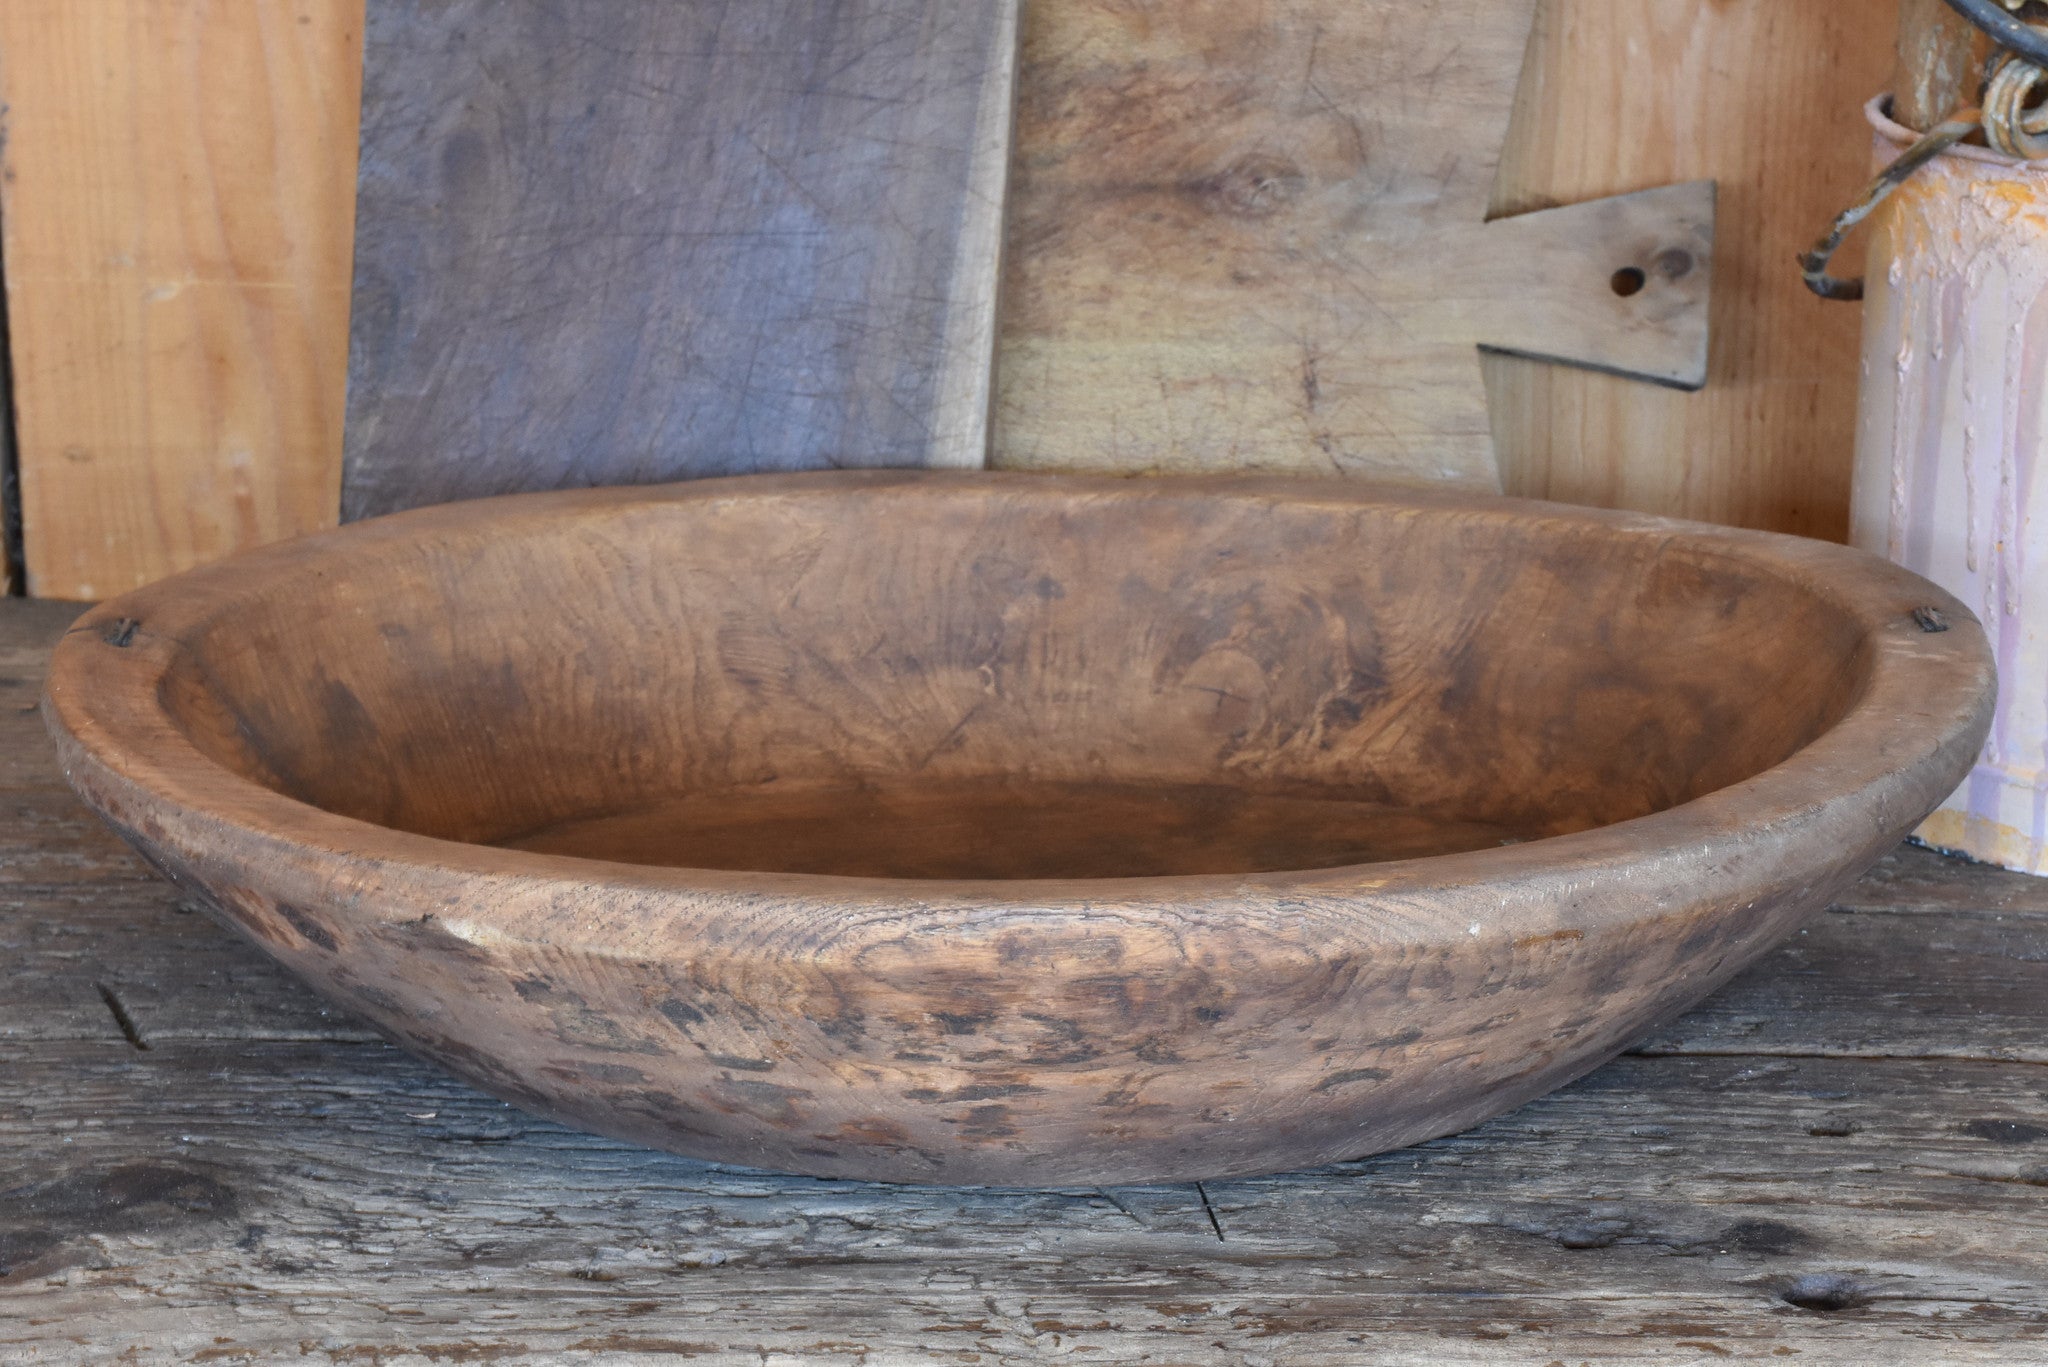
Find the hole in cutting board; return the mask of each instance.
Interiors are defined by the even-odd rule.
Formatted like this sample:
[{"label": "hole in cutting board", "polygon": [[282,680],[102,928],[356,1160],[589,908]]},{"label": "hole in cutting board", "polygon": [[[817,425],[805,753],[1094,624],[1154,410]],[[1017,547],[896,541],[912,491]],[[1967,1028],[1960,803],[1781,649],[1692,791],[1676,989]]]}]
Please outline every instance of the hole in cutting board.
[{"label": "hole in cutting board", "polygon": [[1640,267],[1630,266],[1615,271],[1610,280],[1611,288],[1616,295],[1624,298],[1633,296],[1641,291],[1647,283],[1647,275]]}]

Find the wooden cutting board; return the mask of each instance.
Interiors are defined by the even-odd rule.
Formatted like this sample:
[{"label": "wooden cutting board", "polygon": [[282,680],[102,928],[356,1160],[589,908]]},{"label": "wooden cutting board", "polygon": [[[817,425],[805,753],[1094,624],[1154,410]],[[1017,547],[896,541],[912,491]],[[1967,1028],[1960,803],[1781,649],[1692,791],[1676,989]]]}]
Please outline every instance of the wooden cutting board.
[{"label": "wooden cutting board", "polygon": [[343,503],[344,517],[515,490],[848,465],[981,465],[986,455],[993,322],[1014,76],[1017,0],[369,0]]},{"label": "wooden cutting board", "polygon": [[1026,13],[994,460],[1012,468],[1178,471],[1256,468],[1498,485],[1478,350],[1485,347],[1584,365],[1684,388],[1704,384],[1714,196],[1706,181],[1487,223],[1486,214],[1534,12],[1530,0],[1036,0]]}]

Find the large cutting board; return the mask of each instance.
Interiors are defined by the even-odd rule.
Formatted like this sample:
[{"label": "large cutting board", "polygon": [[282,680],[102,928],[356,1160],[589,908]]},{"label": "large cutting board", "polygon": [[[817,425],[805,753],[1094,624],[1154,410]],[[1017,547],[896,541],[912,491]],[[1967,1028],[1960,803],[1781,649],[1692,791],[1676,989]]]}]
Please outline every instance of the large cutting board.
[{"label": "large cutting board", "polygon": [[343,498],[345,517],[504,491],[843,465],[982,465],[986,452],[993,320],[1015,57],[1016,0],[368,0],[357,249]]},{"label": "large cutting board", "polygon": [[1703,182],[1487,223],[1486,214],[1536,3],[1531,0],[1036,0],[1026,13],[995,445],[998,465],[1145,471],[1259,468],[1497,485],[1478,350],[1486,346],[1696,388],[1705,377],[1714,188]]}]

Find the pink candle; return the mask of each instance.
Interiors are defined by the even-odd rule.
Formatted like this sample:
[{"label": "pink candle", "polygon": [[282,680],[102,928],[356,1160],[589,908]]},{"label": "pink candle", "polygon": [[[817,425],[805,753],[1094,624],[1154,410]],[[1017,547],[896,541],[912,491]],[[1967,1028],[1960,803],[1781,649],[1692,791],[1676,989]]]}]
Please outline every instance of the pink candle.
[{"label": "pink candle", "polygon": [[[1971,777],[1918,832],[1927,842],[2016,869],[2048,873],[2048,164],[2015,161],[1983,148],[1960,147],[1938,158],[1902,186],[1876,220],[1867,290],[1862,389],[1851,540],[1937,582],[1976,609],[1996,648],[2001,692],[1993,731]],[[1884,116],[1879,101],[1869,106],[1881,163],[1896,157],[1914,136]]]}]

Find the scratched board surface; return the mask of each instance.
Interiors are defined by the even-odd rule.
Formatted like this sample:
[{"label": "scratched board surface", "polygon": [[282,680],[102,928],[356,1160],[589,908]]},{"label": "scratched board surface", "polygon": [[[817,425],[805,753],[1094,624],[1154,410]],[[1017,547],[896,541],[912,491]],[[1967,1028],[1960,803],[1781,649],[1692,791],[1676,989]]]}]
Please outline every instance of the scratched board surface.
[{"label": "scratched board surface", "polygon": [[343,504],[345,518],[510,491],[833,466],[980,465],[984,458],[1017,0],[369,0]]},{"label": "scratched board surface", "polygon": [[1499,486],[1479,353],[1484,348],[1581,365],[1684,388],[1704,383],[1714,200],[1711,184],[1675,186],[1489,221],[1488,210],[1537,0],[1035,0],[1025,15],[993,464],[1006,468],[1164,473],[1253,469]]}]

